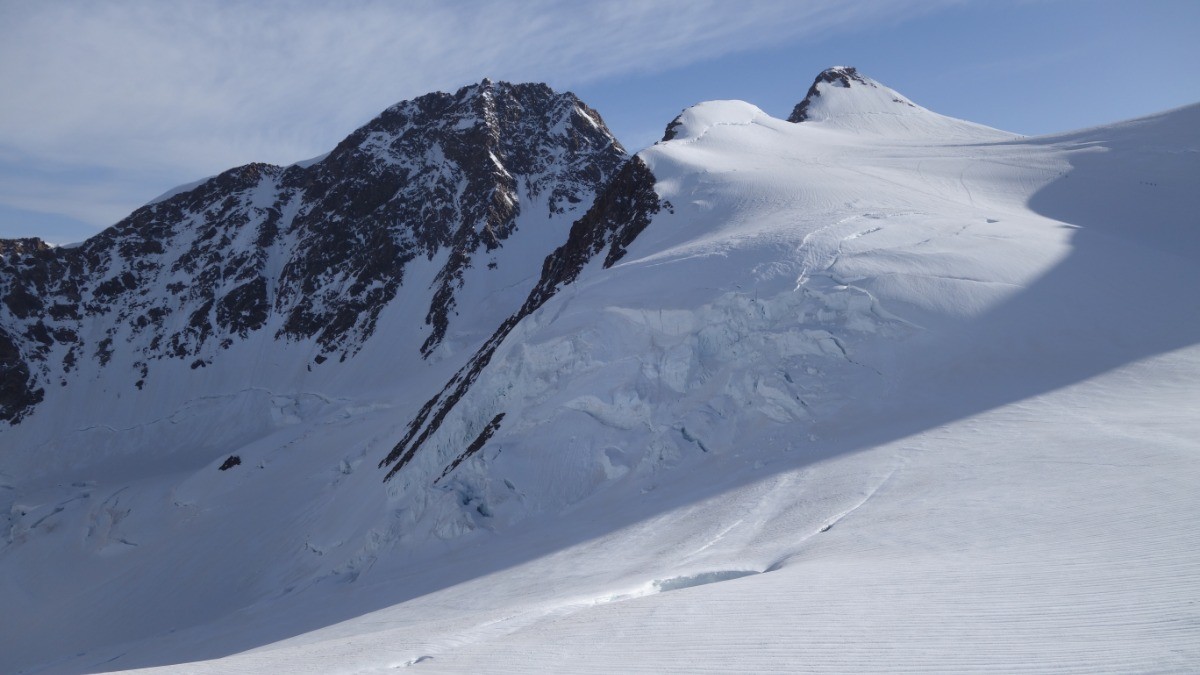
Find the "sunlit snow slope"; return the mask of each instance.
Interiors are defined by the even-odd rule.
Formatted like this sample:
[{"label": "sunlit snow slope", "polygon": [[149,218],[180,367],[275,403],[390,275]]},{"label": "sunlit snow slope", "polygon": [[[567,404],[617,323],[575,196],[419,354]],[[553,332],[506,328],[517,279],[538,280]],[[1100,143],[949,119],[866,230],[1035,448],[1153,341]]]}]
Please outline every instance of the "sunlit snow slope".
[{"label": "sunlit snow slope", "polygon": [[[90,491],[125,489],[90,516],[109,544],[91,551],[70,521],[47,533],[30,524],[0,552],[8,597],[19,596],[23,578],[85,574],[106,563],[124,571],[80,595],[27,598],[20,615],[4,614],[5,662],[36,672],[78,672],[158,666],[183,672],[514,672],[1190,672],[1200,664],[1200,319],[1200,106],[1060,136],[1025,138],[936,115],[848,68],[824,72],[790,123],[737,100],[700,103],[671,123],[666,140],[640,153],[661,206],[617,261],[595,256],[579,276],[515,326],[390,482],[376,466],[419,411],[414,391],[381,410],[313,406],[239,452],[253,460],[239,473],[184,466],[136,482],[115,471]],[[64,468],[50,503],[84,490]],[[420,396],[436,395],[442,382],[421,382]],[[128,607],[126,592],[154,588]],[[154,550],[129,553],[138,535]]]}]

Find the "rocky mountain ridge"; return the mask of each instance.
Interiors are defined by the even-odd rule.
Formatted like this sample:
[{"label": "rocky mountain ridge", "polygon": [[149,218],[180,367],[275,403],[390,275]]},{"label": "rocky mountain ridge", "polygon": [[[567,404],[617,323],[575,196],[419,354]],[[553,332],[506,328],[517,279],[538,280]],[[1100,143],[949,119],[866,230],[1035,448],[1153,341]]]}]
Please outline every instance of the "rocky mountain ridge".
[{"label": "rocky mountain ridge", "polygon": [[526,222],[527,237],[558,235],[537,232],[538,221],[582,210],[625,160],[625,152],[596,112],[570,93],[556,93],[545,85],[485,81],[450,93],[434,93],[394,105],[346,138],[323,159],[308,165],[277,166],[256,163],[232,169],[194,187],[142,207],[117,224],[74,248],[52,248],[35,239],[0,241],[0,419],[16,424],[42,400],[47,385],[67,385],[81,360],[94,360],[103,368],[117,349],[135,353],[139,389],[159,359],[183,359],[194,369],[211,366],[222,349],[250,338],[314,342],[312,366],[353,356],[373,334],[380,311],[397,296],[410,263],[422,258],[440,264],[421,318],[429,328],[419,354],[428,358],[447,335],[467,269],[499,266],[498,253]]}]

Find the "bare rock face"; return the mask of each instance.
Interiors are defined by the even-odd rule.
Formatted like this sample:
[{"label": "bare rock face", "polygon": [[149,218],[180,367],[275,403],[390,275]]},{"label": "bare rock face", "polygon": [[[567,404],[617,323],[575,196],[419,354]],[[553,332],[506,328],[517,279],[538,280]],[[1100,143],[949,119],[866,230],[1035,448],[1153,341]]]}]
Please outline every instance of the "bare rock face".
[{"label": "bare rock face", "polygon": [[595,112],[569,93],[558,93],[541,84],[494,83],[488,80],[452,93],[434,93],[397,104],[349,136],[319,162],[283,167],[255,163],[226,171],[196,187],[148,205],[75,248],[53,248],[36,239],[0,240],[0,419],[15,424],[38,403],[45,383],[60,382],[85,358],[106,366],[115,352],[132,354],[143,379],[158,359],[182,359],[197,367],[207,365],[219,351],[245,339],[315,341],[318,361],[351,358],[373,334],[380,311],[397,296],[409,264],[419,258],[445,260],[431,289],[411,290],[429,294],[425,322],[432,328],[420,352],[427,357],[441,342],[452,319],[465,271],[517,234],[518,216],[582,212],[625,161],[626,153]]},{"label": "bare rock face", "polygon": [[8,333],[0,328],[0,415],[9,422],[16,423],[35,405],[43,400],[44,390],[36,385],[16,343]]}]

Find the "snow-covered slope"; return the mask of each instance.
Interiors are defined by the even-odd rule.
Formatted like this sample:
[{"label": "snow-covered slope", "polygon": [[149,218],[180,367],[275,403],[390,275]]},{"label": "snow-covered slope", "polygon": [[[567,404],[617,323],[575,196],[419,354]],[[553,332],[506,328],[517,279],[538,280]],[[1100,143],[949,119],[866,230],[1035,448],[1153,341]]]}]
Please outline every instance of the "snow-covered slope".
[{"label": "snow-covered slope", "polygon": [[1012,134],[970,122],[944,116],[917,105],[901,94],[859,73],[854,67],[839,66],[825,70],[818,76],[802,101],[797,104],[787,119],[791,122],[820,122],[824,127],[849,130],[859,134],[886,134],[892,142],[900,142],[905,139],[945,142],[956,138],[965,142],[1012,137]]},{"label": "snow-covered slope", "polygon": [[[328,394],[336,382],[296,378],[307,393],[266,392],[276,417],[248,438],[233,426],[206,434],[213,451],[193,465],[170,453],[22,473],[2,468],[12,506],[9,538],[0,551],[0,589],[15,638],[0,667],[49,673],[176,665],[188,672],[383,672],[407,665],[432,672],[1189,671],[1200,665],[1200,544],[1193,524],[1200,515],[1200,402],[1199,195],[1200,105],[1069,135],[1023,138],[931,113],[849,68],[823,72],[788,122],[737,100],[701,103],[670,123],[665,140],[628,161],[526,282],[527,296],[498,314],[479,348],[388,387],[384,375],[352,399]],[[380,325],[353,361],[387,368],[387,348],[374,348],[398,321]],[[239,420],[237,398],[193,402]],[[243,462],[223,472],[216,466],[230,453]],[[187,428],[190,408],[165,423]],[[79,430],[73,444],[107,437]],[[59,440],[50,457],[71,457]]]}]

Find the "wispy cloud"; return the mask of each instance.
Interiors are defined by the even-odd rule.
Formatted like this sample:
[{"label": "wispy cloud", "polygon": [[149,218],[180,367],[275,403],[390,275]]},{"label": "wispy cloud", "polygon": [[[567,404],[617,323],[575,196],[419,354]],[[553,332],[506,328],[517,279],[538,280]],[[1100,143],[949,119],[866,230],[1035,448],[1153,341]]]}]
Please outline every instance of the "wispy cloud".
[{"label": "wispy cloud", "polygon": [[[14,203],[13,193],[30,192],[23,203],[49,210],[47,175],[88,174],[101,183],[128,172],[157,172],[165,181],[180,182],[250,161],[289,162],[323,152],[352,129],[396,101],[433,90],[450,89],[486,76],[517,81],[540,80],[563,89],[624,74],[660,71],[746,49],[797,40],[840,28],[875,24],[942,3],[892,0],[726,1],[719,0],[511,1],[361,1],[331,5],[297,0],[256,3],[204,1],[165,3],[154,0],[3,3],[0,17],[0,176],[15,176],[33,165],[41,186],[11,184],[0,193],[1,203]],[[96,198],[64,181],[59,212],[85,214]],[[95,223],[110,223],[112,208],[96,209]]]}]

